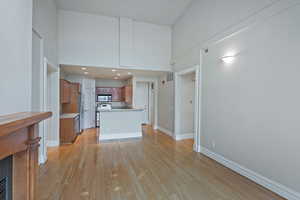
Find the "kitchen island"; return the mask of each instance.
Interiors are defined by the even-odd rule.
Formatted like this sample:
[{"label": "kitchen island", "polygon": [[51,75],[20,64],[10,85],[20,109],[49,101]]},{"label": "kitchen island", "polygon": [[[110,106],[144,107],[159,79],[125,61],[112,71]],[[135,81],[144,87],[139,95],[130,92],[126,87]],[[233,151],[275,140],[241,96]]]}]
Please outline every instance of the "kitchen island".
[{"label": "kitchen island", "polygon": [[125,139],[130,138],[138,138],[142,137],[142,122],[144,109],[123,109],[122,108],[118,109],[104,110],[100,111],[100,129],[99,140]]}]

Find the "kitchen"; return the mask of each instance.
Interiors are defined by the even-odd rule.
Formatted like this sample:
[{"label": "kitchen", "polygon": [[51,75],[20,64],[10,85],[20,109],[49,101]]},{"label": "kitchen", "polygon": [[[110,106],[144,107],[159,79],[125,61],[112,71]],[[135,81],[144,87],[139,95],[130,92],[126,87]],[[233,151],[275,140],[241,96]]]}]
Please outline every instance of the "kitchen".
[{"label": "kitchen", "polygon": [[[61,136],[67,134],[62,131],[65,117],[69,117],[75,120],[74,116],[79,117],[79,129],[97,128],[100,141],[105,140],[133,138],[138,138],[142,137],[142,124],[150,124],[154,126],[157,119],[155,105],[155,101],[157,94],[157,79],[166,72],[151,72],[139,70],[130,70],[87,67],[73,66],[62,66],[61,77],[61,82],[65,81],[73,84],[77,84],[81,86],[80,95],[72,99],[77,99],[78,109],[72,114],[70,110],[66,114],[65,109],[61,109]],[[73,143],[81,132],[79,131],[68,143]],[[66,107],[69,104],[63,103],[62,108]],[[61,95],[65,91],[61,87]]]}]

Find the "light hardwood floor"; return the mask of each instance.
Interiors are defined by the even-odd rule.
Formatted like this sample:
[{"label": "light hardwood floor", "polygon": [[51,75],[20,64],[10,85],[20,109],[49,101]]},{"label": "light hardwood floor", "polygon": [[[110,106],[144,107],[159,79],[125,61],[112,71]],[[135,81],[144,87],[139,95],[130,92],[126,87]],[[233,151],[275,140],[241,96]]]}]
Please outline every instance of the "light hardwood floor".
[{"label": "light hardwood floor", "polygon": [[58,148],[51,148],[48,156],[48,161],[45,165],[40,167],[40,172],[38,194],[38,200],[277,200],[283,199],[251,181],[239,175],[208,158],[198,153],[192,151],[193,140],[187,140],[176,142],[166,135],[152,130],[151,127],[144,127],[144,135],[142,139],[134,139],[117,141],[101,142],[97,142],[96,129],[91,129],[84,132],[73,145],[65,145]]}]

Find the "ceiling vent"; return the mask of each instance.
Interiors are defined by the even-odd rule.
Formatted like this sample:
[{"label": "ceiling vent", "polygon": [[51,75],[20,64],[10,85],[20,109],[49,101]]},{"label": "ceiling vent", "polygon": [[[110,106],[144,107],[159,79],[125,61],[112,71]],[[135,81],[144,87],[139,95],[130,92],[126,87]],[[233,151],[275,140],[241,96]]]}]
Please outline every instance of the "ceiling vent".
[{"label": "ceiling vent", "polygon": [[174,79],[174,74],[175,73],[171,72],[167,74],[167,82],[173,81]]}]

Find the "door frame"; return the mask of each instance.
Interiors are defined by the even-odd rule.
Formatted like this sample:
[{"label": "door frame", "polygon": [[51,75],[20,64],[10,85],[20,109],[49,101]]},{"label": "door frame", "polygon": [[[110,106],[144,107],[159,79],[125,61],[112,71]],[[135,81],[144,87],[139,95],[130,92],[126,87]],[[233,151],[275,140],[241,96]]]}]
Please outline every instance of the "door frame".
[{"label": "door frame", "polygon": [[[39,111],[44,111],[44,101],[45,103],[44,94],[45,85],[44,76],[45,72],[44,63],[44,40],[40,33],[36,30],[33,27],[32,31],[32,35],[36,35],[39,40],[39,46],[40,56],[39,61],[40,61],[39,65],[41,70],[40,69],[40,74],[39,76],[41,85],[40,85],[39,89],[40,103],[39,107]],[[41,140],[39,150],[39,154],[38,158],[39,160],[39,164],[42,164],[46,162],[47,158],[47,152],[45,152],[46,147],[45,143],[46,139],[45,134],[45,120],[38,125],[39,133],[40,138],[41,136]]]},{"label": "door frame", "polygon": [[197,65],[178,72],[175,72],[175,116],[174,139],[176,139],[180,135],[181,125],[181,114],[180,110],[181,100],[180,101],[181,93],[181,80],[182,76],[190,73],[195,72],[195,104],[194,123],[194,127],[195,131],[194,136],[194,144],[193,148],[195,152],[200,152],[200,123],[201,95],[201,87],[200,83],[201,79],[201,65]]},{"label": "door frame", "polygon": [[[44,121],[45,124],[44,129],[45,135],[45,139],[44,144],[46,149],[45,151],[47,152],[47,147],[55,147],[59,146],[60,141],[59,140],[59,126],[60,104],[60,100],[59,102],[60,94],[59,87],[60,81],[59,83],[60,77],[60,68],[56,65],[51,62],[45,57],[44,56],[43,62],[43,66],[44,72],[43,76],[44,80],[44,88],[43,92],[44,104],[43,110],[45,111],[49,111],[48,106],[48,99],[51,98],[51,103],[50,108],[51,106],[52,117]],[[46,123],[51,126],[51,132],[52,138],[53,139],[49,140],[49,135]],[[50,97],[47,95],[49,94],[48,79],[51,79]],[[46,155],[45,157],[47,161],[47,153]]]}]

